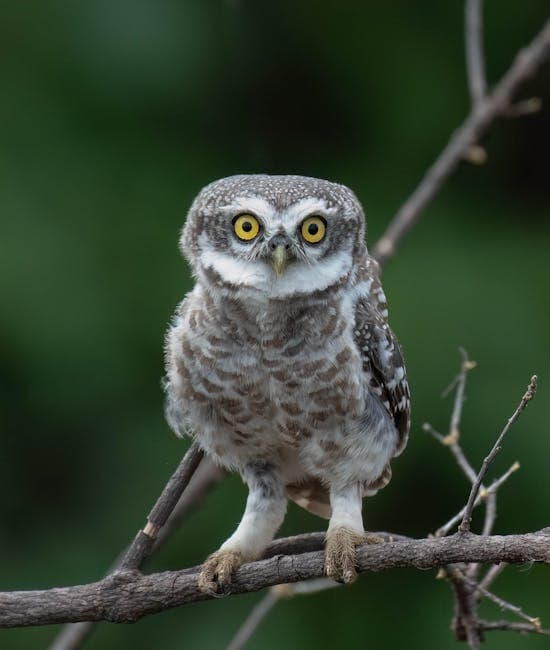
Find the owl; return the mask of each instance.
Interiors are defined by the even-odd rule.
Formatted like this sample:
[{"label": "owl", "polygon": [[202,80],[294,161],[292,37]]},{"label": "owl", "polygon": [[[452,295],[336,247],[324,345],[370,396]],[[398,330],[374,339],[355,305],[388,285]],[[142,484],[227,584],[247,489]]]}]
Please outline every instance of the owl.
[{"label": "owl", "polygon": [[215,181],[201,191],[191,206],[179,243],[195,277],[195,286],[180,304],[166,339],[166,416],[177,435],[190,434],[216,463],[240,474],[249,489],[245,511],[234,533],[203,564],[199,580],[200,589],[212,594],[229,592],[233,573],[242,563],[259,558],[284,520],[288,499],[329,521],[325,545],[325,572],[330,578],[347,583],[356,578],[355,554],[358,544],[380,541],[364,533],[361,501],[387,484],[391,477],[390,461],[405,447],[410,425],[410,398],[403,357],[397,339],[388,325],[388,311],[376,261],[369,256],[365,242],[365,218],[360,204],[350,188],[329,181],[292,175],[238,175]]}]

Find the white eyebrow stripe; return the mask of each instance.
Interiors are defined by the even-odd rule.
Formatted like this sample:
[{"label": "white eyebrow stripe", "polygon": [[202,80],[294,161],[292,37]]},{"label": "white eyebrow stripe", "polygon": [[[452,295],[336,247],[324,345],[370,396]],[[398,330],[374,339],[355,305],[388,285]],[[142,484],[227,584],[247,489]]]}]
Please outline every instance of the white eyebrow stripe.
[{"label": "white eyebrow stripe", "polygon": [[316,214],[328,216],[335,213],[335,208],[329,209],[325,201],[315,197],[308,197],[290,206],[283,214],[285,224],[292,225],[296,224],[301,221],[306,217],[310,215]]},{"label": "white eyebrow stripe", "polygon": [[251,213],[256,216],[266,219],[274,218],[276,211],[272,205],[267,201],[260,197],[248,196],[250,197],[238,197],[233,203],[220,207],[223,212],[235,215],[239,213]]}]

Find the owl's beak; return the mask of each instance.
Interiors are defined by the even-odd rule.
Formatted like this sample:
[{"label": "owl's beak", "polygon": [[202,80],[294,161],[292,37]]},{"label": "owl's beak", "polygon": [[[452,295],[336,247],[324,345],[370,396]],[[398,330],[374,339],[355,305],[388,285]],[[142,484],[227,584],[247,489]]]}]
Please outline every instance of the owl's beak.
[{"label": "owl's beak", "polygon": [[278,234],[273,237],[269,242],[269,246],[272,253],[272,265],[277,278],[280,278],[284,273],[288,263],[288,252],[291,243],[286,235]]},{"label": "owl's beak", "polygon": [[287,251],[283,245],[278,245],[272,255],[272,262],[273,268],[277,277],[280,278],[283,274],[286,268],[288,259]]}]

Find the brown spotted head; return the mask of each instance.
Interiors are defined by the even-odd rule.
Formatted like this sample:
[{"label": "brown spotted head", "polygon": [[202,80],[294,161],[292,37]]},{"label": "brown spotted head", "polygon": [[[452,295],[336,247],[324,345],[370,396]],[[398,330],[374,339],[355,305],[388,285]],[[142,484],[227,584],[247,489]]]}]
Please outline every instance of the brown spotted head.
[{"label": "brown spotted head", "polygon": [[365,254],[365,221],[362,208],[353,192],[343,185],[319,179],[292,175],[238,175],[215,181],[204,188],[192,204],[181,238],[181,248],[195,275],[204,282],[231,290],[247,288],[271,298],[285,298],[297,295],[307,295],[342,283],[351,273],[355,263]]}]

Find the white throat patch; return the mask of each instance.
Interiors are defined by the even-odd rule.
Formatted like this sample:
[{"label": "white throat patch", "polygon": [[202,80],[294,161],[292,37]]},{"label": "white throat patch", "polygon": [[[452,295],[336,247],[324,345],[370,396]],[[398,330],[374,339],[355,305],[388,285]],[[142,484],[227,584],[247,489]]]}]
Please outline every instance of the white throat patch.
[{"label": "white throat patch", "polygon": [[201,253],[200,262],[202,267],[212,269],[226,282],[238,288],[246,287],[255,289],[270,298],[283,298],[298,294],[307,294],[323,290],[336,283],[348,274],[352,266],[352,256],[351,251],[340,251],[317,262],[306,263],[301,261],[292,261],[281,278],[276,277],[271,265],[261,260],[250,261],[239,259],[230,254],[212,250],[206,250]]}]

